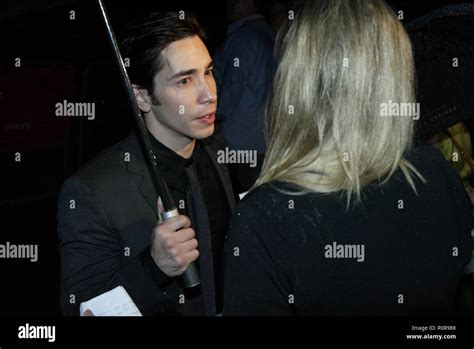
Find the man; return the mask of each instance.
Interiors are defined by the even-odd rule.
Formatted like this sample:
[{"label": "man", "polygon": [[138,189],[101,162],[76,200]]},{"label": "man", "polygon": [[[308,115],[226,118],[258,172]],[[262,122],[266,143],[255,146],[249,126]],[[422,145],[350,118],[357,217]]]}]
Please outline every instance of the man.
[{"label": "man", "polygon": [[[183,20],[177,12],[161,12],[148,15],[126,27],[122,48],[124,57],[131,59],[129,73],[138,104],[143,114],[159,167],[168,183],[181,215],[158,225],[158,202],[137,136],[132,132],[126,139],[104,151],[65,182],[61,191],[58,209],[58,231],[60,239],[61,271],[61,305],[64,314],[77,315],[81,303],[120,285],[124,287],[143,315],[166,314],[197,315],[212,315],[222,310],[222,272],[221,256],[230,214],[235,204],[235,199],[225,164],[218,163],[216,153],[226,145],[212,136],[217,102],[216,87],[212,72],[213,64],[203,40],[205,35],[194,17],[186,13]],[[179,277],[192,262],[196,262],[201,274],[202,288],[184,289]],[[189,170],[194,168],[204,199],[201,203],[191,186]],[[200,225],[209,228],[194,232],[197,217],[201,217]],[[205,241],[212,241],[212,247],[205,251]],[[202,223],[203,214],[207,222]]]},{"label": "man", "polygon": [[274,36],[272,29],[265,21],[265,17],[258,13],[257,0],[227,0],[227,16],[230,24],[227,30],[227,38],[214,57],[216,70],[215,74],[219,95],[219,103],[217,112],[219,128],[217,132],[223,136],[229,144],[232,150],[251,151],[258,153],[258,166],[252,168],[247,164],[240,164],[231,166],[231,170],[235,184],[243,191],[248,190],[258,176],[265,151],[264,124],[264,108],[268,90],[271,86],[276,68],[276,61],[273,54]]}]

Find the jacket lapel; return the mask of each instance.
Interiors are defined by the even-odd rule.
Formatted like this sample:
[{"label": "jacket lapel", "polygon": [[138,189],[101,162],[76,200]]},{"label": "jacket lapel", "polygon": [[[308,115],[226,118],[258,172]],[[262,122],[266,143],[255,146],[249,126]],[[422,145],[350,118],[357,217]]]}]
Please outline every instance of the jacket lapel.
[{"label": "jacket lapel", "polygon": [[130,152],[130,160],[127,164],[127,170],[132,175],[131,179],[155,215],[158,216],[157,201],[157,194],[154,188],[149,171],[145,161],[139,140],[134,131],[132,132],[123,143],[123,152]]}]

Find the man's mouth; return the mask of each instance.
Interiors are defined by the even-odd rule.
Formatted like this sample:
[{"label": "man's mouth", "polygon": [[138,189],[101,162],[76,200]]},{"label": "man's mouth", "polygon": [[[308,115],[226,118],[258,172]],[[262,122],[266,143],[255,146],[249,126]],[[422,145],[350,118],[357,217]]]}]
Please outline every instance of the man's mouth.
[{"label": "man's mouth", "polygon": [[196,118],[196,120],[202,123],[209,124],[210,124],[214,123],[215,119],[215,112],[212,112],[212,113]]}]

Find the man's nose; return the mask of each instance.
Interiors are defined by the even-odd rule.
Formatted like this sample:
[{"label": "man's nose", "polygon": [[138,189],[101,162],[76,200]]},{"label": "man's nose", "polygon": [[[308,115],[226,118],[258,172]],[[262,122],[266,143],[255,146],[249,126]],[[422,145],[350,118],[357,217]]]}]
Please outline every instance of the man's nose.
[{"label": "man's nose", "polygon": [[217,100],[216,86],[214,82],[215,81],[210,81],[204,80],[202,86],[201,94],[200,97],[200,101],[203,103],[215,103]]}]

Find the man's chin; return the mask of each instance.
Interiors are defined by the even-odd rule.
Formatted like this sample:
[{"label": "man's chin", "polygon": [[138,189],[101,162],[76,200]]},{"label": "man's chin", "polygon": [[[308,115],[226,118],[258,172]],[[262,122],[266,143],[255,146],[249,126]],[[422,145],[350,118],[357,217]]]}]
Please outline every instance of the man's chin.
[{"label": "man's chin", "polygon": [[196,132],[192,135],[193,138],[198,140],[207,138],[213,135],[214,131],[215,131],[215,127],[214,123],[211,125],[210,125],[204,129]]}]

